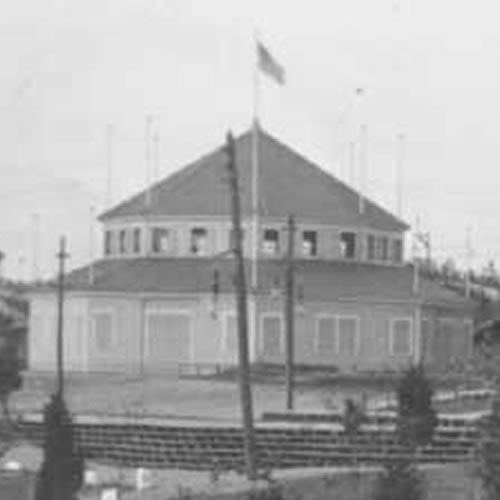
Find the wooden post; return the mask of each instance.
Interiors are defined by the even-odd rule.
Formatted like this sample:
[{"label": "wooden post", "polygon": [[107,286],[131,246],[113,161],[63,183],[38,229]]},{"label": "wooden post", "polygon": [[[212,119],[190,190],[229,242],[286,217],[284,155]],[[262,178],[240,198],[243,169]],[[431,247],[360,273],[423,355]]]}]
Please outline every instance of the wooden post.
[{"label": "wooden post", "polygon": [[294,316],[295,290],[294,267],[295,222],[293,215],[290,215],[288,219],[287,228],[288,239],[285,276],[285,310],[286,332],[286,351],[285,374],[286,396],[286,410],[292,410],[294,405],[293,393],[294,389]]},{"label": "wooden post", "polygon": [[236,275],[235,279],[236,289],[238,333],[239,375],[241,406],[243,423],[246,467],[248,478],[253,481],[257,477],[256,463],[256,453],[253,423],[252,395],[251,391],[248,346],[248,319],[247,296],[244,261],[243,257],[240,200],[236,162],[234,140],[230,131],[227,135],[227,144],[226,148],[228,157],[227,166],[229,174],[229,182],[231,193],[231,209],[234,240],[234,250],[236,269]]},{"label": "wooden post", "polygon": [[60,248],[57,257],[59,261],[58,292],[58,306],[57,329],[57,393],[62,399],[64,391],[64,353],[63,326],[64,318],[63,314],[64,298],[64,276],[65,260],[70,256],[66,251],[66,240],[64,236],[60,238]]}]

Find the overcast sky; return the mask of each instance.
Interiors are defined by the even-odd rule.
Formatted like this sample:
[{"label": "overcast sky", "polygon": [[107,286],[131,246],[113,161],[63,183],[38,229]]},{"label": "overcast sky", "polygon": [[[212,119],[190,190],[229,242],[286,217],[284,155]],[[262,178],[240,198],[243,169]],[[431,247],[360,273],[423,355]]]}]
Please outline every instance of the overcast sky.
[{"label": "overcast sky", "polygon": [[[432,232],[436,257],[454,256],[460,262],[465,256],[466,227],[470,226],[476,265],[491,259],[500,260],[500,233],[496,219],[500,206],[500,158],[498,118],[500,114],[500,50],[499,9],[495,0],[307,0],[204,0],[20,0],[0,3],[0,248],[7,253],[6,274],[31,278],[35,270],[46,275],[54,270],[58,234],[68,234],[72,267],[90,259],[91,210],[101,212],[106,206],[106,128],[114,124],[112,202],[116,202],[144,187],[147,180],[144,137],[146,116],[153,116],[160,135],[160,175],[165,176],[219,144],[230,126],[237,134],[249,127],[252,113],[252,82],[255,59],[253,40],[255,31],[285,69],[287,82],[283,88],[262,77],[260,116],[263,127],[341,179],[364,185],[368,195],[390,210],[396,210],[396,181],[397,133],[406,134],[403,174],[403,217],[412,224],[419,213],[422,228]],[[358,140],[360,124],[367,123],[367,165],[364,183],[358,167],[353,174],[349,166],[349,142]],[[94,224],[94,254],[99,253],[98,226]],[[363,98],[356,98],[355,88],[364,88]]]}]

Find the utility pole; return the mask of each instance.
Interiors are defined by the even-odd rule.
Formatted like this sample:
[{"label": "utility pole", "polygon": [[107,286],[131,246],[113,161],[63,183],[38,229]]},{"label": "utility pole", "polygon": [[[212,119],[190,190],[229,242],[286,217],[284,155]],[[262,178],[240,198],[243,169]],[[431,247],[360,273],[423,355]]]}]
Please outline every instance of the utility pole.
[{"label": "utility pole", "polygon": [[59,263],[58,292],[58,307],[57,330],[57,394],[62,400],[64,391],[64,373],[63,350],[64,346],[63,339],[63,323],[64,319],[63,315],[64,295],[64,278],[65,260],[70,256],[66,251],[66,239],[63,235],[60,239],[60,247],[57,256]]},{"label": "utility pole", "polygon": [[286,332],[286,354],[285,373],[286,395],[286,406],[287,410],[292,410],[294,405],[293,393],[294,389],[294,314],[295,293],[294,258],[295,234],[296,230],[294,216],[290,215],[288,219],[287,226],[288,242],[286,259],[285,282],[285,310]]},{"label": "utility pole", "polygon": [[234,250],[236,266],[236,289],[238,332],[239,374],[241,406],[243,422],[245,453],[245,460],[247,475],[250,480],[255,480],[257,475],[256,464],[256,452],[253,422],[252,397],[250,382],[250,376],[248,346],[248,320],[247,293],[243,255],[242,240],[240,196],[238,182],[238,175],[236,164],[234,140],[232,134],[228,132],[226,149],[228,157],[227,166],[229,174],[229,182],[231,193],[231,209],[234,240]]}]

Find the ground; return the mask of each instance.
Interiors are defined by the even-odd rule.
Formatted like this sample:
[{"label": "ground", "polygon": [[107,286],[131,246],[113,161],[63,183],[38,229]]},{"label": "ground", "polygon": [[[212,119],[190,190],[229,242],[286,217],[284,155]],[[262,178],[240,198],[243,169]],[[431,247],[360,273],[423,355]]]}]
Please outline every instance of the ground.
[{"label": "ground", "polygon": [[[106,375],[68,376],[65,386],[65,395],[71,411],[75,413],[123,414],[128,415],[132,414],[194,418],[211,418],[219,420],[238,420],[240,403],[237,382],[224,380],[220,381],[200,379],[183,379],[171,374],[161,376],[153,376],[144,378]],[[11,404],[14,412],[41,411],[55,387],[55,379],[46,375],[27,375],[23,389],[12,396]],[[304,387],[296,390],[296,409],[301,410],[320,410],[327,406],[338,405],[342,409],[343,399],[349,395],[360,398],[360,391],[346,390],[341,393],[324,387]],[[285,409],[284,386],[276,384],[256,384],[253,389],[255,416],[260,415],[264,411],[276,411]]]},{"label": "ground", "polygon": [[[67,375],[65,387],[65,394],[70,410],[77,414],[133,415],[172,416],[191,419],[196,418],[223,420],[240,420],[240,403],[237,377],[223,378],[186,378],[171,374],[144,377],[117,375]],[[386,380],[326,379],[299,384],[295,391],[295,409],[299,411],[318,411],[328,409],[343,410],[345,398],[363,399],[369,404],[388,402],[392,395],[391,383]],[[26,374],[23,389],[13,394],[11,404],[14,412],[38,412],[42,410],[56,386],[54,377],[46,374]],[[282,378],[273,378],[253,383],[254,413],[257,419],[264,411],[281,411],[285,409],[285,392]],[[463,403],[445,403],[438,410],[451,412],[484,409],[486,401]]]},{"label": "ground", "polygon": [[[72,412],[78,414],[141,415],[173,416],[178,418],[203,419],[214,421],[240,421],[238,384],[234,378],[219,379],[207,378],[180,378],[172,374],[144,378],[110,375],[68,375],[65,386],[66,398]],[[333,497],[342,500],[368,500],[374,472],[361,475],[336,471],[315,470],[295,471],[275,471],[277,479],[284,482],[287,498],[299,500],[326,500]],[[212,498],[234,500],[244,499],[245,484],[241,477],[222,477],[219,483],[213,484],[208,473],[196,473],[181,471],[159,471],[156,478],[162,486],[136,494],[128,493],[121,496],[122,500],[165,500],[177,495],[179,486],[190,488],[195,492],[212,493]],[[316,411],[343,407],[344,398],[351,397],[361,400],[363,392],[368,402],[389,400],[391,392],[389,383],[355,383],[351,380],[337,379],[316,384],[301,384],[296,391],[296,409],[304,411]],[[471,467],[456,465],[426,470],[429,481],[429,500],[471,500],[474,482],[471,478]],[[11,403],[14,413],[41,411],[56,387],[54,376],[38,374],[26,374],[24,388],[13,395]],[[282,380],[277,378],[254,384],[254,412],[257,418],[265,411],[282,411],[285,406],[285,395]],[[24,479],[0,478],[1,500],[27,499],[26,490],[30,483]],[[446,403],[448,409],[459,410],[461,405]],[[472,402],[473,410],[485,403]]]}]

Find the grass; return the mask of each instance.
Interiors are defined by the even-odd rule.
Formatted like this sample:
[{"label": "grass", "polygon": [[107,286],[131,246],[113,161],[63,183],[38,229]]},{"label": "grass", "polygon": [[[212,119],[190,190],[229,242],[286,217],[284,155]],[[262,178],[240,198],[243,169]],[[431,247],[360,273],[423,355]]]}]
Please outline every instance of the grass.
[{"label": "grass", "polygon": [[[284,497],[288,500],[329,500],[334,498],[340,500],[371,500],[377,471],[356,471],[300,470],[281,473],[277,472],[275,476],[278,483],[283,486]],[[166,500],[179,498],[178,491],[191,492],[191,499],[222,500],[246,500],[251,487],[244,479],[228,481],[221,480],[219,485],[201,481],[198,474],[184,475],[180,474],[177,478],[173,475],[168,477],[157,487],[139,492],[132,493],[123,496],[121,500]],[[471,500],[474,496],[473,491],[475,487],[474,472],[472,465],[451,465],[443,467],[426,468],[423,472],[426,481],[427,500]]]}]

